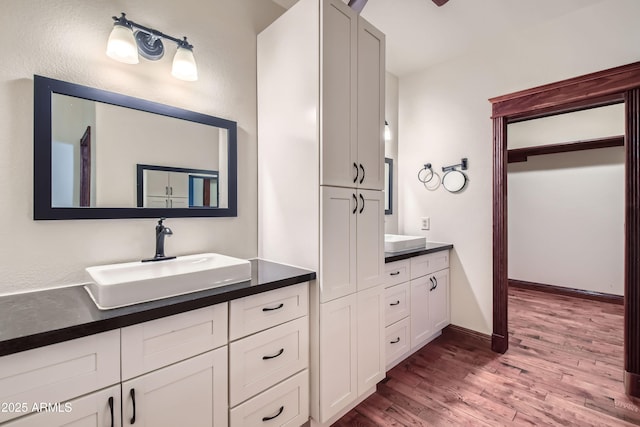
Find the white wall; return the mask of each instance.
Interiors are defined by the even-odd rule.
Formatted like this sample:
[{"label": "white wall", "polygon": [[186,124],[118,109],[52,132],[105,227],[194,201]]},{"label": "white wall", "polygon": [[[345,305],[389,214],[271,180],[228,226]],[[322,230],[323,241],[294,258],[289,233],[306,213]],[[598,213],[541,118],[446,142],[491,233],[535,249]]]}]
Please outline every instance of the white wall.
[{"label": "white wall", "polygon": [[[625,156],[623,147],[529,157],[527,162],[508,164],[508,258],[509,278],[525,281],[620,295],[624,294],[624,166]],[[508,147],[525,147],[569,142],[624,134],[624,103],[522,122],[508,125]]]},{"label": "white wall", "polygon": [[[0,294],[37,289],[84,281],[83,269],[91,265],[139,259],[152,255],[154,250],[154,219],[55,221],[33,221],[33,73],[111,91],[238,121],[239,194],[237,218],[213,219],[170,219],[167,223],[175,233],[167,242],[167,253],[173,255],[210,251],[216,251],[240,257],[256,256],[257,246],[256,42],[256,35],[284,10],[270,1],[236,0],[220,0],[205,2],[198,0],[171,1],[167,0],[107,1],[68,0],[61,2],[45,0],[3,0],[0,18],[0,35],[4,41],[3,62],[0,73],[0,191],[3,201],[0,206]],[[157,62],[142,61],[136,66],[118,63],[105,56],[106,42],[112,27],[111,16],[125,11],[132,20],[176,36],[187,35],[194,48],[200,79],[193,83],[179,81],[170,76],[171,54]]]},{"label": "white wall", "polygon": [[[484,47],[459,58],[418,73],[401,77],[399,91],[399,163],[400,231],[406,234],[420,234],[419,217],[431,216],[431,230],[425,233],[430,240],[452,242],[455,246],[451,259],[452,289],[452,323],[484,333],[492,332],[492,145],[491,106],[487,100],[492,97],[640,60],[637,41],[640,37],[640,28],[635,21],[640,14],[640,2],[633,0],[606,0],[509,37],[499,45]],[[466,190],[458,194],[449,194],[441,188],[434,192],[426,191],[415,175],[423,163],[430,162],[436,167],[458,163],[461,157],[469,157],[469,183]]]}]

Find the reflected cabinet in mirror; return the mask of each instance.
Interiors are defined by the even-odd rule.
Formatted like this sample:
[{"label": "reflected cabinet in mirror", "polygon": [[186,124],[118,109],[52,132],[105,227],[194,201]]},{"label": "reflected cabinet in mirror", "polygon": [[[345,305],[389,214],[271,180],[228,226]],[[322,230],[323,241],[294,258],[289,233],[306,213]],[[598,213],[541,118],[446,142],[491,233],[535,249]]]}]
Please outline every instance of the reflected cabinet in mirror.
[{"label": "reflected cabinet in mirror", "polygon": [[114,93],[34,75],[34,219],[70,219],[237,216],[237,126],[236,122]]}]

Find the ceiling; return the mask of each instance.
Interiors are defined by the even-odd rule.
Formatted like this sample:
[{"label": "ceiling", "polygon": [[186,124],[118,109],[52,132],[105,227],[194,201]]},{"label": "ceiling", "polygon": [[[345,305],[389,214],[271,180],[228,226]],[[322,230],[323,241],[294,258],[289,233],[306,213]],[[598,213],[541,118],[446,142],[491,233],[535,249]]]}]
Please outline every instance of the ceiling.
[{"label": "ceiling", "polygon": [[[508,35],[553,19],[559,16],[604,0],[451,0],[444,6],[438,7],[430,0],[369,0],[361,15],[386,34],[387,58],[387,71],[400,76],[417,71],[459,56],[479,46],[498,41]],[[272,0],[286,8],[291,7],[298,0]]]}]

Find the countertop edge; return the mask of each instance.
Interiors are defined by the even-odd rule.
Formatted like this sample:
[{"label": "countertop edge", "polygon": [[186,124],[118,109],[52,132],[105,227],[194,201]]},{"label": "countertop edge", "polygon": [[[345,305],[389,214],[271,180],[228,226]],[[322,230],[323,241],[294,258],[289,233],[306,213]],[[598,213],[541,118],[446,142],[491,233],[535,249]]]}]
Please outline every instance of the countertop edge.
[{"label": "countertop edge", "polygon": [[420,249],[391,253],[385,253],[385,264],[388,263],[407,259],[440,251],[453,249],[453,244],[447,243],[442,243],[440,244],[435,244],[436,246]]},{"label": "countertop edge", "polygon": [[[231,285],[229,291],[210,295],[205,291],[198,292],[191,294],[192,298],[185,300],[179,300],[167,297],[165,305],[154,306],[112,317],[74,324],[61,328],[32,333],[17,337],[0,340],[0,357],[38,348],[133,325],[198,309],[213,305],[310,281],[316,279],[316,272],[309,271],[308,273],[296,274],[247,287],[235,288]],[[199,298],[198,294],[205,294]],[[84,289],[79,289],[84,293]]]}]

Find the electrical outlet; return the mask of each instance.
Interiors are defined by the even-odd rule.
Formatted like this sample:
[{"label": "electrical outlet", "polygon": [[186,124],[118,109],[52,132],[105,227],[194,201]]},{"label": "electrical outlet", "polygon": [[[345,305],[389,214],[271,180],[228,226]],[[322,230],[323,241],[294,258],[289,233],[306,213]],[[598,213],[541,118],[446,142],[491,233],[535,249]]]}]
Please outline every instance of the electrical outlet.
[{"label": "electrical outlet", "polygon": [[421,220],[421,230],[429,230],[430,228],[430,218],[428,217],[422,217]]}]

